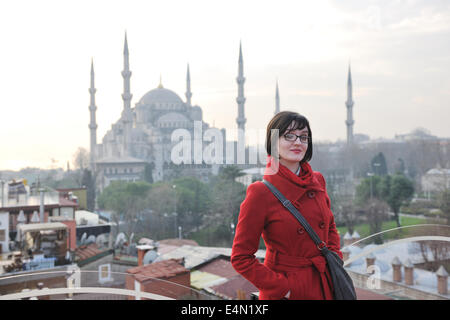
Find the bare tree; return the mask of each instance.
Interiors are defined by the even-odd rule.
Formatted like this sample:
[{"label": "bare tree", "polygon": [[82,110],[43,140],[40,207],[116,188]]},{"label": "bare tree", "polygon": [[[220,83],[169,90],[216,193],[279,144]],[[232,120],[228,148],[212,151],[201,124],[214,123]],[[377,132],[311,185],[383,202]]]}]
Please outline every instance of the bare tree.
[{"label": "bare tree", "polygon": [[72,158],[72,163],[75,170],[74,171],[74,178],[77,184],[81,187],[82,186],[83,174],[85,168],[86,170],[89,166],[89,153],[86,149],[82,147],[78,147]]},{"label": "bare tree", "polygon": [[[366,214],[369,225],[370,230],[370,234],[378,233],[382,231],[382,225],[383,221],[387,220],[388,216],[388,211],[389,207],[384,201],[374,198],[367,203],[366,210]],[[374,238],[374,242],[377,244],[383,243],[382,236],[383,235],[379,235]]]}]

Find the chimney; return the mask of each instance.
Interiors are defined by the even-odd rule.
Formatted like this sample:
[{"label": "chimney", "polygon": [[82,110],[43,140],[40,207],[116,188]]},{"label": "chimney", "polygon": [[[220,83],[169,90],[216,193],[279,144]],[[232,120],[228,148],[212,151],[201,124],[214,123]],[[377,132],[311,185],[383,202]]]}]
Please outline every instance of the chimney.
[{"label": "chimney", "polygon": [[414,271],[413,273],[414,267],[412,263],[411,263],[410,259],[407,259],[404,264],[404,270],[405,284],[408,285],[413,285],[414,283]]},{"label": "chimney", "polygon": [[145,254],[149,251],[153,249],[153,246],[147,245],[138,245],[137,247],[136,245],[138,256],[138,266],[143,266],[143,259]]},{"label": "chimney", "polygon": [[348,246],[351,245],[352,241],[352,237],[349,232],[346,232],[345,236],[344,234],[344,246]]},{"label": "chimney", "polygon": [[352,243],[356,242],[360,240],[360,236],[358,232],[355,230],[352,235]]},{"label": "chimney", "polygon": [[391,262],[393,270],[393,281],[396,282],[401,282],[402,280],[401,268],[402,264],[397,256]]},{"label": "chimney", "polygon": [[[372,253],[370,253],[366,258],[366,270],[368,270],[370,266],[374,265],[375,263],[376,258],[374,254]],[[373,273],[374,271],[370,272],[367,273]]]},{"label": "chimney", "polygon": [[351,251],[350,253],[350,251],[347,246],[346,248],[345,246],[345,248],[341,250],[342,254],[343,254],[343,258],[344,262],[349,259]]},{"label": "chimney", "polygon": [[441,265],[439,269],[438,269],[436,273],[437,277],[438,287],[438,293],[443,295],[447,295],[448,293],[448,274],[444,267]]}]

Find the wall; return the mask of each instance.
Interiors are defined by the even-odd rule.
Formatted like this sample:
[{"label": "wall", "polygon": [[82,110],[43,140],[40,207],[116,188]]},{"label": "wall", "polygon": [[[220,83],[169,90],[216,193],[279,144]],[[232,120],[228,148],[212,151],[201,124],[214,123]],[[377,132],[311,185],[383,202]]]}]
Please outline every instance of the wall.
[{"label": "wall", "polygon": [[10,252],[9,251],[9,212],[0,212],[0,244],[1,248],[0,253]]},{"label": "wall", "polygon": [[[141,284],[141,291],[160,295],[176,299],[180,299],[187,296],[191,294],[190,283],[190,272],[185,272],[187,273],[180,274],[173,277],[161,279],[164,281],[156,280],[158,279],[147,281]],[[126,289],[130,290],[134,290],[134,275],[126,275]],[[130,300],[134,300],[134,297],[129,297]]]},{"label": "wall", "polygon": [[[436,294],[434,294],[415,289],[406,285],[403,283],[399,283],[387,281],[380,279],[380,285],[381,289],[371,291],[381,294],[385,294],[392,291],[394,295],[399,296],[404,296],[408,297],[412,299],[423,300],[447,300],[448,298],[437,293],[437,287],[436,290]],[[367,280],[369,277],[369,275],[360,274],[347,270],[348,273],[351,277],[354,283],[354,286],[362,289],[369,290],[367,286]]]}]

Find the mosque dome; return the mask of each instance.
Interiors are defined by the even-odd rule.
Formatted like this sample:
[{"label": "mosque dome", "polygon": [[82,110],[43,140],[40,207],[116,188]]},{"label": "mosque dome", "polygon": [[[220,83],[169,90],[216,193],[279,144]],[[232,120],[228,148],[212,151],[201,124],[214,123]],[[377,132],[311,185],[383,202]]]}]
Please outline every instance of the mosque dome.
[{"label": "mosque dome", "polygon": [[182,106],[183,102],[179,96],[174,92],[168,89],[164,88],[160,85],[159,87],[148,92],[140,99],[138,105],[145,105],[160,109],[170,109],[177,108]]}]

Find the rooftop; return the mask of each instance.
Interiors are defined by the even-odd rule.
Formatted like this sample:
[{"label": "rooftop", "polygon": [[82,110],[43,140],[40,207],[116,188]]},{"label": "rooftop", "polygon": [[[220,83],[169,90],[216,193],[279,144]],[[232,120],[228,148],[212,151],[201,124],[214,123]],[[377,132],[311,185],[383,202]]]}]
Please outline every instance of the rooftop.
[{"label": "rooftop", "polygon": [[182,264],[182,259],[171,259],[152,263],[147,265],[135,267],[127,270],[127,273],[134,275],[135,279],[140,282],[143,282],[157,278],[158,279],[165,279],[173,277],[177,275],[190,272]]}]

